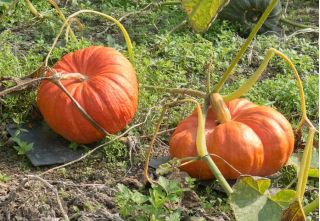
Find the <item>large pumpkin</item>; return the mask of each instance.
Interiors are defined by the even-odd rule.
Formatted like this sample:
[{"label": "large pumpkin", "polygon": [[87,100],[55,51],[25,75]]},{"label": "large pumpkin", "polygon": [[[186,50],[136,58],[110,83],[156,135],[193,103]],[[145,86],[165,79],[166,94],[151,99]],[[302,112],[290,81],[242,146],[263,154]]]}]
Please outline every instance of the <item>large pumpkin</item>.
[{"label": "large pumpkin", "polygon": [[[88,77],[84,82],[77,79],[62,80],[61,82],[70,93],[93,119],[109,133],[115,133],[121,130],[132,120],[137,108],[138,90],[138,86],[134,69],[129,61],[119,52],[111,48],[99,46],[92,46],[66,55],[53,66],[54,70],[63,74],[74,73],[79,73]],[[79,143],[91,143],[101,139],[105,136],[100,132],[87,121],[62,90],[50,81],[43,81],[38,92],[37,101],[38,106],[45,120],[54,131],[69,140]]]},{"label": "large pumpkin", "polygon": [[[245,99],[236,99],[225,104],[230,113],[231,120],[222,123],[218,123],[216,114],[210,107],[207,114],[205,127],[206,131],[206,140],[208,151],[224,176],[228,179],[236,179],[240,174],[247,174],[260,176],[264,176],[272,174],[278,171],[287,161],[293,150],[294,144],[294,136],[292,128],[290,124],[283,115],[271,108],[254,104]],[[197,156],[196,139],[198,123],[196,110],[188,117],[179,123],[170,140],[170,156],[178,158]],[[212,173],[204,161],[198,161],[187,165],[180,168],[187,172],[192,177],[206,180],[213,177]]]}]

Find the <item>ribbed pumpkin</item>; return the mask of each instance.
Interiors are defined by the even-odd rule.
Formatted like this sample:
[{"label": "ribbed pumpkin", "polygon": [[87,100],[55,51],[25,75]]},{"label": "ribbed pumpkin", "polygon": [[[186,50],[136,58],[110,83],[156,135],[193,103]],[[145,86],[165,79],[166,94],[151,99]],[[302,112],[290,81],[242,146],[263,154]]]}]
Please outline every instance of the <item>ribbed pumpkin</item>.
[{"label": "ribbed pumpkin", "polygon": [[[138,91],[138,86],[135,71],[130,62],[119,52],[111,48],[99,46],[92,46],[66,55],[53,66],[54,70],[63,74],[74,73],[80,73],[88,78],[84,81],[79,81],[79,79],[62,80],[61,82],[70,93],[93,119],[109,133],[115,133],[123,129],[132,119],[137,109]],[[45,120],[54,131],[68,140],[80,143],[91,143],[101,139],[105,136],[91,125],[81,114],[64,92],[51,82],[47,81],[43,81],[38,92],[37,100],[37,104]],[[48,76],[52,74],[48,72]]]},{"label": "ribbed pumpkin", "polygon": [[[231,116],[231,120],[219,124],[216,114],[210,107],[208,111],[206,121],[206,140],[208,151],[221,171],[225,178],[230,179],[236,179],[240,174],[228,165],[226,161],[242,174],[247,174],[260,176],[264,176],[272,174],[278,171],[287,161],[293,150],[294,144],[294,136],[292,128],[290,124],[282,114],[271,108],[254,104],[245,99],[236,99],[226,103],[226,106],[229,111]],[[196,142],[197,126],[197,111],[195,111],[188,117],[179,123],[170,140],[170,156],[178,158],[197,156]],[[180,168],[190,174],[190,176],[204,180],[213,178],[212,173],[204,161],[198,161],[187,165]]]}]

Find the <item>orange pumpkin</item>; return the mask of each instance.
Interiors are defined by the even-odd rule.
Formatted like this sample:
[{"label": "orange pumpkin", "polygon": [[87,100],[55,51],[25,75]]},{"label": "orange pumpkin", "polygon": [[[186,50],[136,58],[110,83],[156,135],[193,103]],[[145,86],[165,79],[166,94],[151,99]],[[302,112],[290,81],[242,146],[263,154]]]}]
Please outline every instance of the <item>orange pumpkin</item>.
[{"label": "orange pumpkin", "polygon": [[[271,108],[254,104],[245,99],[235,99],[225,104],[227,110],[230,114],[230,119],[223,122],[218,121],[216,112],[210,107],[207,114],[205,127],[206,131],[206,140],[208,151],[225,178],[230,179],[235,179],[241,174],[246,174],[260,176],[264,176],[272,174],[278,171],[287,161],[293,150],[294,144],[294,136],[292,128],[290,124],[282,114]],[[170,156],[178,158],[197,156],[196,139],[198,122],[196,110],[191,115],[182,121],[177,127],[170,140]],[[190,174],[190,176],[204,180],[213,178],[213,175],[206,163],[202,161],[199,161],[183,166],[180,168]]]},{"label": "orange pumpkin", "polygon": [[[54,65],[53,69],[58,72],[63,74],[74,73],[80,73],[88,78],[84,81],[77,79],[61,80],[62,83],[68,91],[97,123],[110,133],[115,133],[123,129],[132,119],[137,109],[138,91],[138,86],[135,71],[130,62],[119,52],[111,48],[99,46],[92,46],[66,55]],[[64,92],[51,82],[47,81],[43,81],[38,92],[37,100],[37,104],[45,120],[54,131],[69,140],[79,143],[91,143],[101,139],[105,136],[91,125],[81,114]],[[53,74],[49,71],[48,76]]]}]

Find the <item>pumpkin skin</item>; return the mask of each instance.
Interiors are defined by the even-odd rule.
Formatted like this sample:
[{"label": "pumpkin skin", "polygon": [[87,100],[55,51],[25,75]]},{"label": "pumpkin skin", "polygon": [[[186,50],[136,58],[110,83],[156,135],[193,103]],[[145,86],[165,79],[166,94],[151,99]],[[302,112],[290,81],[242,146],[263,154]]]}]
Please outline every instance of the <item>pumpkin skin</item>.
[{"label": "pumpkin skin", "polygon": [[[236,99],[226,103],[226,105],[231,115],[231,120],[224,123],[219,124],[217,120],[216,115],[210,106],[207,115],[205,128],[207,148],[212,158],[226,179],[235,179],[241,175],[225,163],[222,159],[228,162],[242,174],[246,174],[258,176],[265,176],[270,175],[278,171],[288,160],[294,148],[294,134],[291,125],[282,114],[271,108],[254,104],[245,99]],[[170,140],[170,154],[171,158],[181,158],[193,156],[197,156],[196,139],[198,120],[197,111],[195,111],[188,117],[179,123]],[[186,172],[192,177],[204,180],[212,179],[213,175],[206,163],[202,161],[198,161],[181,167],[182,170]]]},{"label": "pumpkin skin", "polygon": [[[63,74],[74,73],[79,73],[88,77],[84,82],[77,79],[61,80],[62,83],[70,94],[74,97],[89,115],[101,126],[108,132],[113,134],[123,129],[132,119],[137,109],[138,95],[138,86],[135,71],[130,62],[119,52],[111,48],[99,46],[92,46],[66,55],[52,67],[54,70]],[[85,144],[95,142],[101,140],[105,135],[100,132],[89,123],[81,114],[64,92],[51,82],[47,81],[43,81],[40,86],[37,97],[37,104],[47,124],[57,133],[61,135],[67,140]],[[50,71],[47,76],[53,75]]]}]

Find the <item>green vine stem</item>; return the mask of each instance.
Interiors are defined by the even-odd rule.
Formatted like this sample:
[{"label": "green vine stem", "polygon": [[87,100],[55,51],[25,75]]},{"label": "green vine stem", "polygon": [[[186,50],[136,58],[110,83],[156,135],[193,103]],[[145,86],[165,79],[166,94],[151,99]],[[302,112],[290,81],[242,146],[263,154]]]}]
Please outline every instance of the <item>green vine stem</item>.
[{"label": "green vine stem", "polygon": [[[78,30],[79,31],[81,32],[82,30],[83,32],[84,26],[80,21],[79,19],[75,18],[73,20],[72,18],[66,28],[65,35],[65,39],[67,43],[69,39],[69,33],[71,33],[72,29],[71,30],[71,25],[74,23],[76,23]],[[75,40],[77,41],[76,37]]]},{"label": "green vine stem", "polygon": [[171,93],[180,94],[188,95],[200,98],[206,98],[206,93],[196,90],[184,88],[170,88],[162,87],[152,86],[140,84],[140,88],[156,90],[167,92]]},{"label": "green vine stem", "polygon": [[164,2],[154,3],[157,4],[155,5],[159,7],[164,6],[175,5],[179,5],[182,3],[179,1],[167,1],[169,2]]},{"label": "green vine stem", "polygon": [[79,11],[74,13],[68,17],[62,26],[55,39],[54,40],[53,44],[50,49],[45,60],[45,66],[48,66],[48,61],[51,54],[56,45],[58,40],[62,33],[64,29],[70,21],[73,18],[79,15],[80,14],[85,14],[85,13],[98,15],[103,17],[108,20],[111,21],[116,24],[121,31],[123,35],[126,42],[127,48],[128,48],[129,58],[132,64],[134,64],[134,59],[133,48],[131,40],[126,30],[122,24],[117,20],[111,16],[108,15],[97,11],[89,10],[81,10]]},{"label": "green vine stem", "polygon": [[[52,0],[48,0],[51,5],[55,8],[56,12],[61,20],[63,21],[61,22],[65,22],[66,19],[64,15],[61,11],[59,7],[56,3],[56,2]],[[43,18],[43,15],[37,11],[33,4],[32,4],[30,0],[25,0],[31,13],[35,16],[41,18]],[[70,36],[73,41],[77,41],[77,39],[74,33],[71,28],[69,28]]]},{"label": "green vine stem", "polygon": [[[64,15],[57,4],[54,0],[48,0],[51,5],[55,8],[56,12],[62,21],[63,23],[64,21],[65,23],[66,19]],[[76,41],[77,41],[77,39],[73,31],[70,26],[71,26],[71,23],[69,23],[68,28],[69,26],[68,31],[68,33],[70,33],[71,40]]]},{"label": "green vine stem", "polygon": [[308,172],[311,162],[312,154],[313,142],[315,131],[316,131],[315,128],[310,127],[306,144],[302,157],[300,164],[300,167],[298,175],[298,180],[296,190],[296,198],[298,198],[302,203],[305,190],[308,177]]},{"label": "green vine stem", "polygon": [[206,144],[205,129],[205,123],[207,112],[207,108],[208,108],[207,104],[201,111],[201,107],[200,105],[197,101],[193,100],[192,102],[196,103],[197,107],[198,117],[198,123],[197,134],[196,143],[198,154],[204,162],[206,162],[211,171],[219,182],[227,194],[228,196],[233,193],[233,191],[231,187],[224,177],[221,172],[216,165],[208,152]]},{"label": "green vine stem", "polygon": [[319,197],[318,197],[310,203],[305,206],[304,206],[303,210],[304,208],[305,215],[307,215],[311,212],[315,210],[317,208],[319,208]]},{"label": "green vine stem", "polygon": [[239,88],[235,91],[228,95],[223,96],[224,101],[229,101],[237,98],[248,92],[256,82],[259,78],[267,66],[269,62],[275,54],[282,58],[290,67],[298,84],[300,100],[301,100],[300,106],[301,110],[302,116],[297,128],[297,133],[300,133],[303,125],[306,122],[309,126],[310,127],[314,128],[314,127],[308,118],[306,108],[304,91],[302,82],[300,78],[297,70],[291,60],[285,55],[281,52],[273,48],[270,48],[267,52],[265,57],[262,63],[252,76]]},{"label": "green vine stem", "polygon": [[223,97],[224,101],[230,101],[234,99],[238,98],[243,95],[247,93],[253,86],[260,77],[266,68],[269,62],[274,55],[274,53],[273,49],[269,49],[266,54],[263,61],[262,62],[258,68],[250,78],[239,88],[233,92],[227,95],[224,95]]},{"label": "green vine stem", "polygon": [[280,22],[291,25],[298,28],[302,29],[307,28],[318,29],[318,27],[305,25],[306,24],[297,23],[284,17],[283,15],[280,19]]},{"label": "green vine stem", "polygon": [[157,135],[157,134],[159,130],[165,114],[169,106],[165,105],[162,110],[156,126],[156,128],[153,135],[152,140],[151,140],[149,148],[146,155],[146,159],[144,169],[144,176],[145,182],[147,182],[151,184],[155,183],[154,182],[149,176],[148,170],[149,166],[149,163],[151,156],[153,148]]},{"label": "green vine stem", "polygon": [[188,157],[180,159],[179,159],[181,162],[183,162],[181,161],[187,158],[192,158],[191,159],[187,161],[182,163],[181,163],[180,167],[184,166],[197,161],[201,159],[200,157]]},{"label": "green vine stem", "polygon": [[211,74],[212,74],[214,70],[213,59],[211,59],[209,63],[207,65],[206,70],[207,74],[206,79],[206,92],[209,94],[211,91]]},{"label": "green vine stem", "polygon": [[187,20],[183,20],[183,21],[171,29],[168,33],[168,35],[170,35],[174,32],[175,32],[180,29],[181,29],[187,25]]},{"label": "green vine stem", "polygon": [[30,11],[34,16],[41,18],[43,18],[43,15],[38,12],[34,6],[30,1],[31,0],[25,0]]},{"label": "green vine stem", "polygon": [[257,23],[254,27],[249,36],[244,43],[239,51],[236,56],[231,63],[231,64],[223,75],[222,77],[215,87],[213,92],[214,92],[218,93],[221,89],[225,82],[232,73],[236,66],[239,61],[248,47],[251,42],[259,30],[262,26],[265,21],[273,9],[277,2],[277,0],[272,0],[272,1],[269,5],[266,10],[262,15],[258,22]]}]

